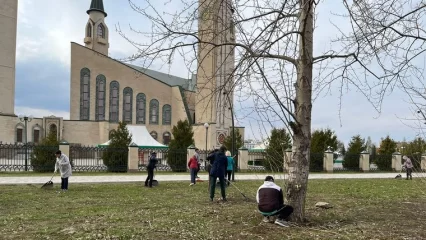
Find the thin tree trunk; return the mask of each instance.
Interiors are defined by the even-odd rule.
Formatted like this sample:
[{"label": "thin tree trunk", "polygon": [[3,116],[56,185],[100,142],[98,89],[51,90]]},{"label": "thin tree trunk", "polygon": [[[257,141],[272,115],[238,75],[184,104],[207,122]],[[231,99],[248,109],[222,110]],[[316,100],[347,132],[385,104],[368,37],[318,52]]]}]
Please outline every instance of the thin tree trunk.
[{"label": "thin tree trunk", "polygon": [[297,67],[297,76],[295,106],[295,110],[296,122],[291,124],[293,132],[293,153],[289,165],[289,181],[287,189],[287,198],[288,202],[294,209],[292,216],[292,221],[301,222],[305,221],[305,200],[307,189],[309,169],[311,130],[312,93],[312,74],[313,64],[312,60],[313,46],[313,16],[314,0],[300,0],[301,12],[299,22],[299,30],[302,32],[299,43],[299,56]]}]

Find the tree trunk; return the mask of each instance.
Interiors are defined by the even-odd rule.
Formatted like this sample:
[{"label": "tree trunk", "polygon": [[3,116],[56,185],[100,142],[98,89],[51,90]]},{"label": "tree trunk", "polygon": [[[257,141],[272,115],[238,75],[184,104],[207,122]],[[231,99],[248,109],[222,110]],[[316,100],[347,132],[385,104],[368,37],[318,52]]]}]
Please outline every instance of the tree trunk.
[{"label": "tree trunk", "polygon": [[301,9],[299,20],[299,31],[302,33],[299,42],[299,57],[297,65],[297,74],[295,106],[295,112],[296,122],[291,124],[293,132],[293,143],[292,156],[289,163],[289,179],[286,196],[288,202],[294,209],[291,219],[297,222],[301,222],[305,221],[305,199],[307,190],[309,171],[310,148],[311,134],[312,89],[313,49],[313,24],[314,0],[299,0]]}]

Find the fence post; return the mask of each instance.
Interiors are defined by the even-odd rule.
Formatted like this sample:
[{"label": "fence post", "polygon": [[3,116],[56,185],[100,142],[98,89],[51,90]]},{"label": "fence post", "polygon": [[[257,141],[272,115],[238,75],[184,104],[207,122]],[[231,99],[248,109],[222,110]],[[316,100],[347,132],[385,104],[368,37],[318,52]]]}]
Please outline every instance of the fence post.
[{"label": "fence post", "polygon": [[363,151],[360,155],[360,170],[364,172],[368,172],[370,169],[370,163],[369,159],[370,157],[370,153],[367,151]]},{"label": "fence post", "polygon": [[289,148],[285,150],[284,159],[284,172],[288,173],[289,163],[291,159],[292,155],[292,150],[293,149]]},{"label": "fence post", "polygon": [[326,151],[323,158],[324,158],[323,166],[323,170],[327,172],[332,173],[334,169],[334,156],[333,151],[332,153],[330,146]]},{"label": "fence post", "polygon": [[397,152],[396,152],[392,154],[392,170],[397,171],[398,171],[398,172],[402,170],[402,158],[401,153]]},{"label": "fence post", "polygon": [[426,172],[426,152],[422,154],[421,159],[421,170],[424,172]]},{"label": "fence post", "polygon": [[195,155],[195,147],[194,145],[190,145],[187,149],[187,164],[185,165],[188,165],[188,163],[191,157]]},{"label": "fence post", "polygon": [[138,146],[134,143],[131,143],[128,148],[129,151],[128,156],[128,172],[137,172],[139,165],[138,167],[139,158],[138,153],[139,155],[139,150]]},{"label": "fence post", "polygon": [[242,170],[248,170],[248,162],[249,158],[248,149],[244,147],[241,147],[238,151],[238,165],[241,171]]},{"label": "fence post", "polygon": [[70,158],[70,148],[69,143],[63,140],[63,142],[62,140],[59,144],[59,150],[64,154]]}]

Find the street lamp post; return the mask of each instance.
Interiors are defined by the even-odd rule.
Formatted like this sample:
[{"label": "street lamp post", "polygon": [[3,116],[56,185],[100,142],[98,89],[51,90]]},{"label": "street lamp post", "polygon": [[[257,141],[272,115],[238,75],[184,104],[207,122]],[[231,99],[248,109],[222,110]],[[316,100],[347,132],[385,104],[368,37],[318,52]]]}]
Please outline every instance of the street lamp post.
[{"label": "street lamp post", "polygon": [[28,171],[28,153],[27,148],[28,150],[27,127],[27,123],[32,121],[32,118],[27,116],[24,116],[19,118],[21,122],[24,122],[24,127],[25,135],[24,133],[25,139],[25,143],[24,147],[25,153],[25,171]]},{"label": "street lamp post", "polygon": [[[207,167],[208,148],[208,131],[209,125],[206,121],[206,123],[204,123],[204,126],[206,130],[205,147],[205,166],[206,170],[208,170]],[[208,173],[208,190],[210,193],[210,173]]]}]

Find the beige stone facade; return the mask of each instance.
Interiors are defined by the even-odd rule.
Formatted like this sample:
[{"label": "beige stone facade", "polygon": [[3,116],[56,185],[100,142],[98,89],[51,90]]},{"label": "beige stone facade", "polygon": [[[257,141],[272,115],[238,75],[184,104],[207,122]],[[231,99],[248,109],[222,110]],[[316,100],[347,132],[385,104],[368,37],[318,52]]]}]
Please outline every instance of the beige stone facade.
[{"label": "beige stone facade", "polygon": [[[231,125],[230,109],[233,97],[229,92],[233,81],[232,74],[234,57],[232,48],[226,47],[215,49],[211,54],[206,52],[206,49],[200,48],[199,53],[203,60],[199,62],[198,74],[189,79],[182,78],[124,63],[109,57],[109,32],[105,19],[107,15],[104,10],[102,1],[93,1],[88,11],[89,19],[85,26],[84,46],[71,42],[70,113],[70,121],[53,116],[34,119],[27,123],[28,142],[37,142],[51,131],[56,131],[59,139],[72,143],[86,145],[96,145],[108,141],[110,131],[116,128],[120,120],[130,124],[138,124],[145,125],[152,136],[162,143],[167,143],[171,136],[172,128],[178,121],[187,119],[194,125],[195,143],[197,148],[205,148],[206,134],[204,123],[209,123],[207,138],[209,149],[220,146],[223,139],[229,132]],[[20,118],[9,116],[0,116],[0,141],[11,143],[25,142],[23,130],[24,125]],[[216,43],[234,41],[233,27],[230,21],[231,9],[222,7],[213,10],[221,29],[214,40]],[[0,30],[16,37],[16,0],[0,0],[0,18],[2,11],[11,23],[9,27],[0,26]],[[0,69],[0,77],[14,72],[15,51],[9,51],[16,46],[16,38],[2,36],[0,41],[9,43],[7,51],[0,47],[0,61],[9,59],[5,64],[11,69]],[[0,90],[2,101],[0,110],[13,116],[14,75],[7,78],[0,78],[2,84],[13,91]],[[212,24],[211,20],[201,20],[200,31],[208,24]],[[213,33],[200,35],[204,38],[213,37]],[[2,2],[11,7],[2,7]],[[217,18],[223,14],[226,18]],[[13,61],[9,58],[4,55],[13,57]]]}]

